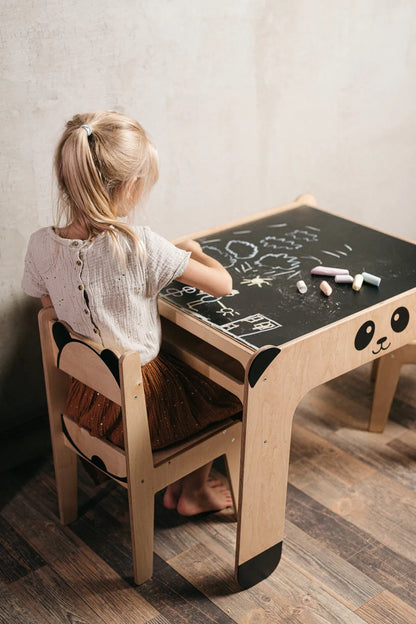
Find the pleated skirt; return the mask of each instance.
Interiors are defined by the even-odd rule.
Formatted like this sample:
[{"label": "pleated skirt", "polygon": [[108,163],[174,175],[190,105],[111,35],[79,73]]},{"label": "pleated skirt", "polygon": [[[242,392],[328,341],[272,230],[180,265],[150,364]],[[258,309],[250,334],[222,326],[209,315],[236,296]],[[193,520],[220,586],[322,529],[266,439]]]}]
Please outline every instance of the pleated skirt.
[{"label": "pleated skirt", "polygon": [[[239,399],[232,394],[176,358],[162,351],[156,358],[142,367],[142,374],[152,449],[157,450],[186,439],[215,423],[240,414],[242,410],[242,405]],[[124,442],[122,418],[120,406],[75,379],[71,379],[65,413],[89,431],[92,435],[110,440],[114,444],[123,448]]]}]

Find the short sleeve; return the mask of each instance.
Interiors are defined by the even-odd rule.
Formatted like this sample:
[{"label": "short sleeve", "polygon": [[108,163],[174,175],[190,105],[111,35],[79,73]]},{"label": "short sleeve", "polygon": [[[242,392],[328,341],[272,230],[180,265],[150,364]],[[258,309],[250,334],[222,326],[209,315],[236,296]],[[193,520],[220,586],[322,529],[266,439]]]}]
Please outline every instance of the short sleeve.
[{"label": "short sleeve", "polygon": [[191,254],[187,251],[178,248],[166,239],[155,233],[150,228],[144,227],[144,235],[146,247],[146,266],[148,295],[155,296],[168,284],[182,275],[186,268]]},{"label": "short sleeve", "polygon": [[40,274],[36,267],[34,256],[33,242],[33,238],[31,238],[27,250],[25,259],[24,272],[22,282],[22,287],[25,293],[31,296],[40,298],[40,297],[48,295],[48,291]]}]

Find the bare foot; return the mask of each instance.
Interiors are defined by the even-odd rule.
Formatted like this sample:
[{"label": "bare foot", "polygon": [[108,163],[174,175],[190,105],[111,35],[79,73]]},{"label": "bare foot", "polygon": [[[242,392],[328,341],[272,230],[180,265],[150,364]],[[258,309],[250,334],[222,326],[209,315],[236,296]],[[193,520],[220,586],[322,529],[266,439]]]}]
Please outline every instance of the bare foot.
[{"label": "bare foot", "polygon": [[182,488],[181,480],[174,483],[168,486],[164,494],[163,500],[163,504],[165,508],[170,509],[176,509],[181,494]]},{"label": "bare foot", "polygon": [[185,491],[183,488],[176,507],[178,513],[185,516],[190,516],[202,513],[218,511],[231,507],[233,503],[231,493],[225,485],[220,481],[211,480],[206,482],[202,488],[198,490]]}]

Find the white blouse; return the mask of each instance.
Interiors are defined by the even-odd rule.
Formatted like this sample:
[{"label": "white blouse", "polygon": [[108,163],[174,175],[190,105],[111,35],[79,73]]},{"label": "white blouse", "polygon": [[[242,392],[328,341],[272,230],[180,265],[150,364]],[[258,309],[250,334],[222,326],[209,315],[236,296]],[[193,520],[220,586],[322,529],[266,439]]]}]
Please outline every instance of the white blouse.
[{"label": "white blouse", "polygon": [[182,275],[189,261],[190,253],[180,249],[147,227],[132,226],[140,239],[139,254],[123,236],[118,235],[124,254],[119,254],[109,234],[105,233],[90,241],[66,239],[57,235],[52,227],[43,228],[32,234],[27,249],[22,287],[27,294],[35,297],[50,296],[59,319],[68,323],[75,332],[102,343],[104,347],[139,351],[142,365],[153,359],[159,353],[161,342],[161,328],[157,305],[157,298],[159,291],[172,281]]}]

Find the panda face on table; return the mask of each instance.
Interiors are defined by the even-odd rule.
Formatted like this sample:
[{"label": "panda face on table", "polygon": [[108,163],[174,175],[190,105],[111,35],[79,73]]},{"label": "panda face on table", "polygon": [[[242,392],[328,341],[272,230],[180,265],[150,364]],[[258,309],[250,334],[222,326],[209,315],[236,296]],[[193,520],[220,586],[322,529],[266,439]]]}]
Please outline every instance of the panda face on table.
[{"label": "panda face on table", "polygon": [[[372,354],[377,355],[389,349],[391,342],[388,335],[383,335],[386,331],[381,331],[381,337],[377,332],[376,325],[371,319],[361,325],[356,334],[354,344],[355,347],[359,352],[371,345]],[[409,311],[406,307],[400,306],[392,314],[390,320],[389,332],[400,333],[405,330],[408,325],[410,317]]]}]

